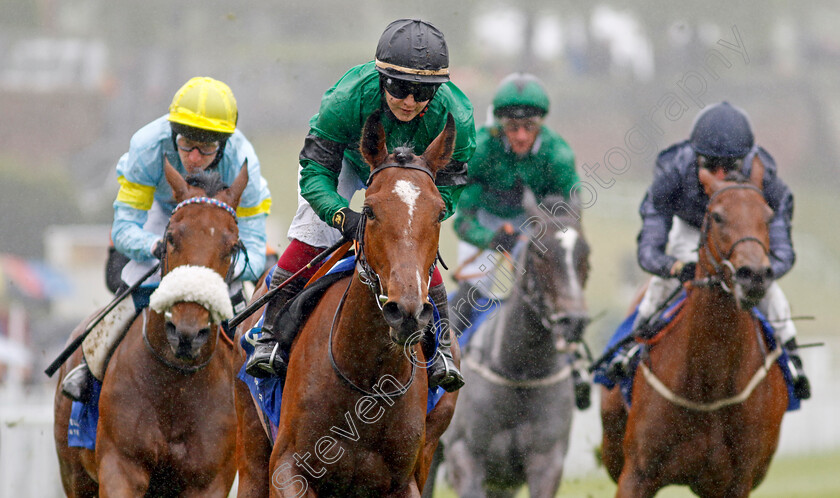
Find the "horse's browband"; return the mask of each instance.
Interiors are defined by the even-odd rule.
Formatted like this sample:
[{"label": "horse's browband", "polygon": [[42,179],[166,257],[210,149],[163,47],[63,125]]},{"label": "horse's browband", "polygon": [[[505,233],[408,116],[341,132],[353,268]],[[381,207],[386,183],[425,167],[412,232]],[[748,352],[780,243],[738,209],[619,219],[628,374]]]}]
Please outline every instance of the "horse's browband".
[{"label": "horse's browband", "polygon": [[425,173],[431,178],[434,183],[435,179],[435,175],[428,168],[411,164],[390,163],[386,163],[379,166],[374,169],[370,174],[365,185],[369,186],[374,176],[381,171],[385,169],[395,167],[408,169],[412,169],[421,171]]},{"label": "horse's browband", "polygon": [[237,221],[237,215],[235,209],[220,200],[204,196],[196,197],[184,200],[173,209],[172,214],[173,215],[181,208],[187,205],[194,204],[209,204],[226,210]]}]

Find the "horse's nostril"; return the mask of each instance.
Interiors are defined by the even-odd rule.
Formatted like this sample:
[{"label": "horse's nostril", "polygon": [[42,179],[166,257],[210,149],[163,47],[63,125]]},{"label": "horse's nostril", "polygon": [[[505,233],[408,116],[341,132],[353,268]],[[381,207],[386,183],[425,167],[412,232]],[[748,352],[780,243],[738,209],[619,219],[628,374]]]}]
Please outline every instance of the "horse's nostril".
[{"label": "horse's nostril", "polygon": [[764,278],[768,281],[773,280],[774,278],[774,273],[772,267],[769,266],[765,268],[764,273]]},{"label": "horse's nostril", "polygon": [[394,301],[389,301],[384,304],[382,309],[384,318],[390,327],[395,328],[399,327],[406,315],[405,311],[400,304]]},{"label": "horse's nostril", "polygon": [[747,281],[752,279],[754,274],[753,270],[749,267],[744,266],[737,269],[735,275],[735,279],[742,281]]},{"label": "horse's nostril", "polygon": [[418,318],[418,322],[425,324],[432,319],[433,313],[433,305],[430,303],[424,303],[423,308]]},{"label": "horse's nostril", "polygon": [[199,330],[195,338],[199,340],[207,338],[210,334],[210,327],[206,327]]}]

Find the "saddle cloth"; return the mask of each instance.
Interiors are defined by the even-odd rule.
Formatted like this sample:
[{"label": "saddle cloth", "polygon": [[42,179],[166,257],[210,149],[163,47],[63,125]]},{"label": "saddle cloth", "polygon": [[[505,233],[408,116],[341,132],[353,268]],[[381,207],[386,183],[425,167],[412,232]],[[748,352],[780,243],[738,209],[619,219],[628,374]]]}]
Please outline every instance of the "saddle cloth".
[{"label": "saddle cloth", "polygon": [[[793,377],[789,369],[787,352],[783,350],[777,362],[782,371],[787,388],[789,401],[787,411],[794,411],[800,408],[801,401],[795,396],[793,388]],[[627,405],[631,406],[633,381],[640,359],[644,354],[645,345],[643,344],[638,353],[631,360],[629,367],[630,374],[618,382],[623,396]],[[638,313],[638,308],[620,324],[605,348],[606,355],[613,347],[631,334],[633,324]],[[759,321],[769,352],[776,348],[776,339],[772,326],[756,307],[752,311]],[[611,390],[616,383],[606,377],[605,372],[611,361],[615,357],[615,353],[610,357],[605,359],[593,373],[593,382],[603,385]],[[663,325],[671,322],[680,312],[674,313],[674,310],[679,309],[686,296],[684,290],[682,296],[671,306],[662,312],[661,321]]]}]

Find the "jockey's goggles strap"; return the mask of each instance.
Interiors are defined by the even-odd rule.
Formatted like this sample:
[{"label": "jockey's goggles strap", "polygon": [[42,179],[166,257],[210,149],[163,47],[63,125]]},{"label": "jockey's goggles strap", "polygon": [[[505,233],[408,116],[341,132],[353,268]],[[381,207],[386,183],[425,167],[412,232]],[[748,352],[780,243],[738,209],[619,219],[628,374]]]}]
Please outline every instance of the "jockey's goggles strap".
[{"label": "jockey's goggles strap", "polygon": [[180,203],[173,209],[172,214],[173,215],[181,208],[187,205],[194,204],[209,204],[224,209],[237,221],[237,217],[236,210],[220,200],[208,197],[200,196],[202,197],[195,197],[185,200]]},{"label": "jockey's goggles strap", "polygon": [[435,176],[429,169],[424,167],[411,164],[390,163],[386,163],[375,168],[369,175],[366,183],[366,187],[369,187],[372,180],[375,175],[381,171],[385,169],[395,167],[409,169],[413,169],[417,170],[422,171],[428,175],[434,182]]}]

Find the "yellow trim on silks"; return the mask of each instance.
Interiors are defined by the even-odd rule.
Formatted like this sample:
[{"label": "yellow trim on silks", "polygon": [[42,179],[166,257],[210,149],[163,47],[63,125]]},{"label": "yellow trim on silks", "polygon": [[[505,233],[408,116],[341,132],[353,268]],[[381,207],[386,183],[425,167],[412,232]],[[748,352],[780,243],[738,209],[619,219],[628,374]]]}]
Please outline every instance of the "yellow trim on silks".
[{"label": "yellow trim on silks", "polygon": [[244,217],[254,216],[260,214],[269,214],[272,202],[272,198],[267,198],[260,203],[256,206],[252,207],[237,207],[237,217],[243,218]]},{"label": "yellow trim on silks", "polygon": [[396,65],[380,61],[376,58],[375,63],[376,67],[396,70],[402,73],[429,76],[438,76],[449,75],[448,67],[443,68],[436,70],[427,70],[410,68]]},{"label": "yellow trim on silks", "polygon": [[119,176],[118,181],[121,186],[117,195],[117,200],[126,204],[133,208],[146,211],[150,209],[153,203],[156,186],[150,186],[132,182],[128,180],[123,176]]}]

